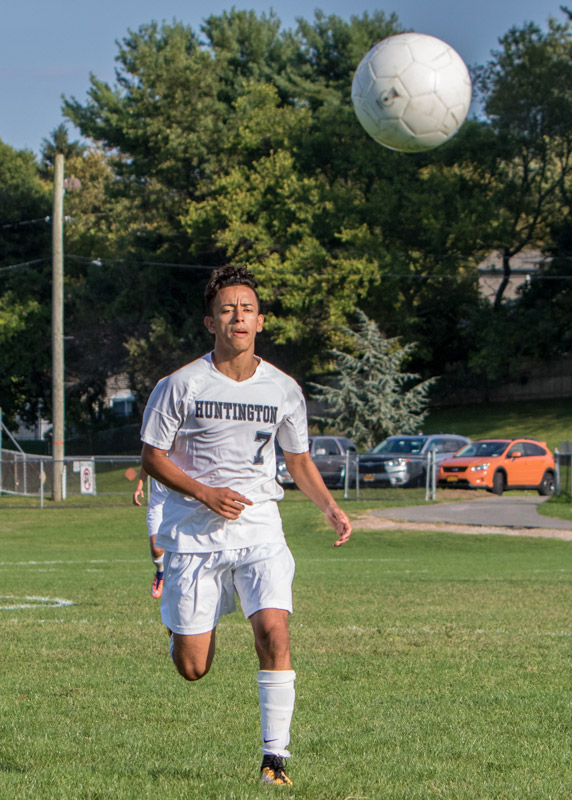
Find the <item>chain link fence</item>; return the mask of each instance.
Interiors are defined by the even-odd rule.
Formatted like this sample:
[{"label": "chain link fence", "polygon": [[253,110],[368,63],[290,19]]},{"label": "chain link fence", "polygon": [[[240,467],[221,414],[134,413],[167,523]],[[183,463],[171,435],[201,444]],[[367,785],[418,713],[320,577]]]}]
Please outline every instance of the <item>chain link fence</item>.
[{"label": "chain link fence", "polygon": [[90,504],[97,498],[109,503],[115,499],[127,502],[134,489],[134,481],[138,476],[140,468],[139,456],[69,456],[58,462],[47,456],[32,455],[16,451],[2,449],[0,461],[0,497],[21,498],[29,501],[23,504],[29,506],[34,499],[42,506],[53,496],[54,480],[61,480],[62,498]]},{"label": "chain link fence", "polygon": [[554,453],[555,459],[555,494],[572,496],[572,442],[568,441],[562,441]]},{"label": "chain link fence", "polygon": [[424,490],[426,501],[434,500],[436,496],[437,462],[434,451],[430,450],[424,454],[409,454],[405,457],[377,458],[367,454],[357,454],[346,450],[346,461],[344,473],[344,500],[370,499],[389,500],[394,498],[405,503],[412,488]]}]

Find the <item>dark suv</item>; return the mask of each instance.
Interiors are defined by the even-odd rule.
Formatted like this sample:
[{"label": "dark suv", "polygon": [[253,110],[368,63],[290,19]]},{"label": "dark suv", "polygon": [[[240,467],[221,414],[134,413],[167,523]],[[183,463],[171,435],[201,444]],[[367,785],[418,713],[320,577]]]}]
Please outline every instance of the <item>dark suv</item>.
[{"label": "dark suv", "polygon": [[[334,436],[309,436],[309,452],[328,488],[342,488],[344,479],[346,460],[346,450],[355,455],[357,451],[355,443],[346,437]],[[276,479],[281,486],[295,486],[294,481],[287,469],[282,449],[276,442],[276,454],[277,468]]]},{"label": "dark suv", "polygon": [[391,436],[359,458],[360,487],[390,486],[397,487],[411,487],[423,485],[426,480],[426,468],[428,461],[428,455],[431,450],[437,465],[471,442],[469,438],[454,434],[423,435],[413,435]]}]

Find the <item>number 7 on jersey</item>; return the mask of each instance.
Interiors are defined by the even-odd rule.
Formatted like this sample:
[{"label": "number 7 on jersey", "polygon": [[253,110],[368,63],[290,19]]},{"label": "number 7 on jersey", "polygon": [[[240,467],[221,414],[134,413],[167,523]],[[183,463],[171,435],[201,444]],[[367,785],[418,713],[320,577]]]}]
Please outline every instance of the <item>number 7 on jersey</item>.
[{"label": "number 7 on jersey", "polygon": [[253,462],[256,466],[264,463],[264,458],[262,454],[262,450],[268,443],[272,437],[271,433],[264,431],[257,431],[255,438],[255,442],[262,442],[259,447],[254,458]]}]

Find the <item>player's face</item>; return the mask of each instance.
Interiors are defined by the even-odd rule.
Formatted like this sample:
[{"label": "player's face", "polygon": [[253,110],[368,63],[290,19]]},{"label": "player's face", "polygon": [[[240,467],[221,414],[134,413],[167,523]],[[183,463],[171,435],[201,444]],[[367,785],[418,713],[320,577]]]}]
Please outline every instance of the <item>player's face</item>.
[{"label": "player's face", "polygon": [[258,311],[258,304],[256,295],[250,287],[238,285],[223,288],[217,294],[213,302],[212,315],[204,318],[205,325],[210,332],[215,335],[216,344],[221,345],[238,354],[254,348],[255,335],[262,330],[264,318]]}]

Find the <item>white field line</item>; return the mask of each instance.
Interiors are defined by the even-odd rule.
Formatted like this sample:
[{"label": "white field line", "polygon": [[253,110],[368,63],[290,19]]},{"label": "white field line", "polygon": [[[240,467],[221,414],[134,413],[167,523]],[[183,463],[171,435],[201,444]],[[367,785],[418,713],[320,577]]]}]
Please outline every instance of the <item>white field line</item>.
[{"label": "white field line", "polygon": [[90,564],[90,565],[115,563],[128,564],[147,563],[147,559],[140,558],[136,559],[102,559],[80,560],[53,560],[35,561],[16,561],[12,562],[6,561],[0,561],[0,567],[29,566],[64,565]]},{"label": "white field line", "polygon": [[[57,598],[30,596],[21,597],[10,595],[0,596],[0,611],[42,608],[55,608],[68,607],[74,605],[73,601]],[[4,600],[12,603],[4,605]]]},{"label": "white field line", "polygon": [[456,636],[471,636],[476,635],[480,636],[489,635],[523,635],[531,637],[540,637],[565,638],[572,637],[572,631],[560,630],[562,631],[532,631],[528,629],[517,629],[513,630],[501,629],[494,629],[490,630],[482,629],[472,629],[458,628],[446,626],[435,628],[428,627],[418,628],[402,628],[394,627],[385,629],[373,627],[364,628],[356,625],[347,626],[346,630],[357,633],[370,635],[374,633],[398,636],[423,635],[445,635],[452,638]]}]

